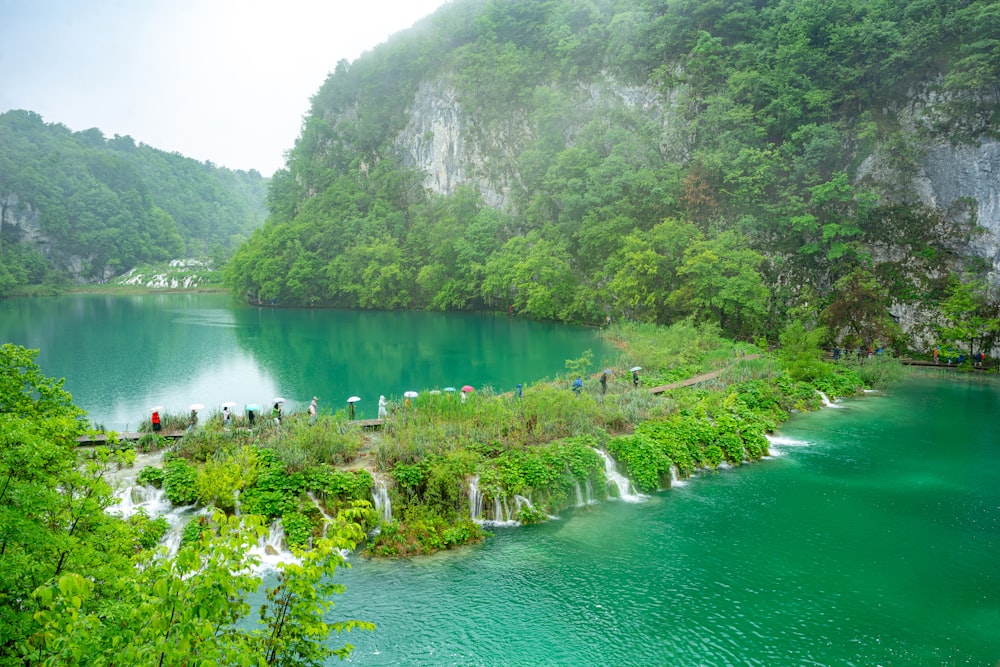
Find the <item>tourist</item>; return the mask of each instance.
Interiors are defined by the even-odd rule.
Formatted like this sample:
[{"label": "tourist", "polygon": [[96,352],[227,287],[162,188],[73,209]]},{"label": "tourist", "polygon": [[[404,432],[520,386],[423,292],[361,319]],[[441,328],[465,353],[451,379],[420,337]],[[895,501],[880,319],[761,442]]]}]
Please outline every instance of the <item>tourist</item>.
[{"label": "tourist", "polygon": [[355,403],[352,401],[348,402],[348,406],[349,420],[355,420]]},{"label": "tourist", "polygon": [[939,346],[935,346],[935,347],[933,351],[933,359],[935,364],[939,364]]},{"label": "tourist", "polygon": [[197,410],[192,407],[189,418],[188,432],[193,431],[193,430],[197,424],[198,419]]},{"label": "tourist", "polygon": [[519,382],[516,386],[516,390],[517,396],[519,399],[523,398],[523,385]]},{"label": "tourist", "polygon": [[637,370],[633,371],[632,380],[634,388],[638,388],[640,380],[639,379],[639,375]]},{"label": "tourist", "polygon": [[276,425],[279,426],[281,425],[281,419],[282,415],[281,404],[275,401],[272,412],[272,416]]},{"label": "tourist", "polygon": [[160,416],[159,411],[153,411],[151,416],[152,430],[155,432],[159,432],[161,429],[161,420]]},{"label": "tourist", "polygon": [[607,387],[608,375],[607,371],[604,371],[601,375],[600,381],[601,387],[601,392],[602,396],[606,394]]},{"label": "tourist", "polygon": [[231,415],[230,411],[229,406],[224,406],[222,413],[224,424],[224,429],[229,431]]},{"label": "tourist", "polygon": [[583,384],[582,377],[577,377],[573,383],[572,388],[573,392],[579,397],[581,393],[583,388]]},{"label": "tourist", "polygon": [[383,419],[387,418],[387,403],[386,399],[384,395],[380,395],[378,403],[378,418]]},{"label": "tourist", "polygon": [[833,352],[833,358],[835,362],[839,361],[841,353],[841,351],[839,347],[839,345],[835,345]]},{"label": "tourist", "polygon": [[256,417],[254,409],[247,409],[247,416],[249,425],[252,429],[255,423],[255,417]]},{"label": "tourist", "polygon": [[309,421],[309,425],[315,424],[317,419],[317,405],[318,397],[314,396],[308,408]]}]

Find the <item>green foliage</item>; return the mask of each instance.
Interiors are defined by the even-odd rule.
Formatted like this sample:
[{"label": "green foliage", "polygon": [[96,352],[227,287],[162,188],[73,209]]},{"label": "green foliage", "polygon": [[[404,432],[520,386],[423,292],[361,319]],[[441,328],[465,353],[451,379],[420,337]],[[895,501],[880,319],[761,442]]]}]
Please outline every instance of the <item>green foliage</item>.
[{"label": "green foliage", "polygon": [[145,466],[140,472],[136,479],[136,483],[140,485],[151,486],[158,488],[162,488],[166,474],[163,468],[151,466]]},{"label": "green foliage", "polygon": [[37,633],[30,640],[31,655],[45,664],[103,664],[109,654],[123,664],[188,665],[192,664],[321,665],[331,656],[347,657],[352,646],[334,647],[327,641],[331,633],[375,628],[370,622],[328,620],[334,596],[344,590],[334,579],[336,568],[346,566],[339,549],[352,549],[363,535],[348,513],[308,552],[299,552],[299,562],[282,566],[275,585],[266,590],[266,602],[253,617],[247,599],[261,584],[261,579],[249,572],[254,560],[246,555],[263,530],[261,518],[248,515],[228,518],[219,513],[202,523],[199,538],[184,545],[173,559],[144,557],[136,566],[121,570],[115,599],[104,599],[91,580],[72,572],[35,591]]},{"label": "green foliage", "polygon": [[169,501],[175,505],[187,505],[194,504],[198,498],[197,480],[198,476],[198,470],[182,458],[173,458],[164,465],[165,475],[163,481],[163,488]]},{"label": "green foliage", "polygon": [[815,379],[829,371],[827,365],[822,361],[823,353],[821,345],[826,336],[826,330],[821,326],[808,331],[801,320],[795,320],[786,326],[780,337],[781,348],[780,353],[780,358],[782,365],[793,379],[807,382]]},{"label": "green foliage", "polygon": [[[181,256],[206,256],[215,245],[231,251],[262,223],[265,181],[259,173],[228,170],[137,144],[129,137],[106,138],[96,129],[74,133],[60,124],[46,124],[36,113],[16,110],[0,114],[0,181],[4,186],[0,233],[0,297],[24,286],[58,285],[71,264],[60,264],[52,257],[64,256],[86,258],[80,278],[92,282],[127,271],[142,262],[158,262]],[[16,228],[5,224],[22,217],[34,220],[57,252],[43,258]]]}]

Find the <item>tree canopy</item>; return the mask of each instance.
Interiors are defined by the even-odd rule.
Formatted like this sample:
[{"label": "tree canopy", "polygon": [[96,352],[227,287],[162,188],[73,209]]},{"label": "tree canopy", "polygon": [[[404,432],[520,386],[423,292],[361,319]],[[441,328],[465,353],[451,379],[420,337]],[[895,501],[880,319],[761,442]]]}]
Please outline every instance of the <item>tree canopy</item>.
[{"label": "tree canopy", "polygon": [[[928,138],[990,137],[999,97],[987,73],[998,74],[981,29],[998,13],[994,0],[938,0],[922,3],[791,0],[700,2],[629,0],[610,2],[476,0],[450,4],[353,63],[341,62],[318,92],[285,168],[276,175],[269,192],[270,219],[237,253],[226,271],[233,292],[279,304],[374,308],[499,309],[536,318],[601,322],[607,315],[668,323],[690,315],[717,321],[733,336],[778,335],[791,310],[807,306],[839,323],[863,272],[893,289],[867,293],[878,302],[858,336],[899,333],[878,317],[892,301],[940,300],[955,241],[965,233],[964,221],[921,208],[903,177],[891,186],[861,177],[860,158],[872,154],[897,173],[910,175]],[[414,119],[413,101],[429,89],[453,94],[465,148],[462,186],[430,190],[412,155],[397,143]],[[900,111],[925,99],[947,100],[917,120],[917,133],[899,123]],[[411,139],[430,147],[435,130]],[[828,330],[833,336],[849,335],[840,324]]]}]

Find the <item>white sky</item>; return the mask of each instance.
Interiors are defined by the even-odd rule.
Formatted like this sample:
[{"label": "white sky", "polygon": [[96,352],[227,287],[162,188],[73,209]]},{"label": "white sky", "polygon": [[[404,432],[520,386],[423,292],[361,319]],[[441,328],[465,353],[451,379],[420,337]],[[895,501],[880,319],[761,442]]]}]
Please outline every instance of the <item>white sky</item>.
[{"label": "white sky", "polygon": [[435,0],[0,0],[0,112],[23,108],[40,114],[47,123],[60,123],[75,131],[97,127],[107,138],[124,134],[155,148],[234,169],[256,169],[266,177],[284,165],[284,153],[293,147],[311,99],[341,58],[350,62],[447,2]]}]

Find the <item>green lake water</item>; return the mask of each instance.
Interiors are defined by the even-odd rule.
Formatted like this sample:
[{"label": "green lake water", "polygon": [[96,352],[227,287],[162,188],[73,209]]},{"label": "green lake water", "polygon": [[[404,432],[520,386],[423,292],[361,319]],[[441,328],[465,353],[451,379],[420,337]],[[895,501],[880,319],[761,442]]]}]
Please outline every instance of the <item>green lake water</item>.
[{"label": "green lake water", "polygon": [[592,350],[595,366],[617,356],[594,329],[470,314],[255,308],[235,303],[225,294],[174,293],[133,296],[76,295],[47,298],[0,300],[0,340],[41,350],[37,360],[46,376],[66,378],[65,387],[93,421],[115,430],[135,430],[155,404],[184,415],[191,404],[202,403],[208,412],[219,411],[224,401],[267,406],[276,398],[287,398],[286,410],[304,410],[313,395],[319,396],[321,413],[345,409],[347,397],[358,395],[357,418],[376,418],[379,395],[400,399],[404,392],[470,386],[501,391],[565,373],[565,361]]},{"label": "green lake water", "polygon": [[335,617],[373,620],[379,630],[335,638],[355,644],[351,665],[855,665],[997,665],[1000,660],[1000,394],[997,384],[916,378],[887,395],[869,395],[820,412],[796,416],[780,430],[772,459],[695,477],[640,504],[609,502],[578,509],[544,525],[494,530],[496,536],[479,546],[431,557],[400,561],[371,561],[356,557],[342,579],[348,591],[338,599]]},{"label": "green lake water", "polygon": [[[543,525],[501,529],[481,545],[413,560],[373,561],[353,555],[333,616],[377,622],[378,630],[333,638],[357,646],[348,665],[848,665],[969,665],[995,667],[1000,660],[1000,384],[956,378],[943,372],[939,376],[916,376],[886,395],[870,395],[810,414],[797,415],[776,434],[774,457],[749,465],[704,474],[637,504],[606,502],[577,509]],[[373,415],[377,395],[467,383],[500,391],[562,373],[565,360],[594,349],[596,367],[612,356],[593,330],[470,315],[255,309],[233,304],[223,295],[170,294],[135,297],[84,296],[0,301],[0,340],[40,348],[39,362],[47,375],[66,378],[66,386],[93,419],[117,428],[136,425],[152,403],[182,411],[190,403],[265,402],[280,393],[298,410],[316,393],[325,409],[339,409],[349,394],[362,395],[361,415]]]}]

